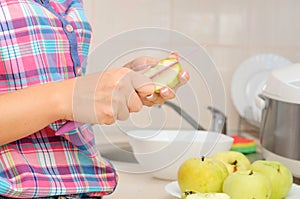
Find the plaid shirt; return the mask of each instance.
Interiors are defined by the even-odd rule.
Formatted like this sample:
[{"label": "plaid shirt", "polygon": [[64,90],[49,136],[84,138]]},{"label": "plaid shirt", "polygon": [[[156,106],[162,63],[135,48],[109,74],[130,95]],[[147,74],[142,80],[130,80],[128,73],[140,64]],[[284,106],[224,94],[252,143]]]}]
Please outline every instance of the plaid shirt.
[{"label": "plaid shirt", "polygon": [[[76,69],[88,55],[89,44],[91,35],[91,29],[83,12],[82,0],[35,0],[0,0],[0,94],[22,89],[32,85],[64,80],[76,76]],[[86,193],[90,196],[101,196],[111,193],[116,185],[116,174],[111,164],[100,157],[95,147],[94,136],[89,125],[85,125],[62,136],[55,136],[57,129],[63,125],[65,121],[58,121],[29,136],[14,142],[0,146],[0,195],[12,198],[25,198]]]}]

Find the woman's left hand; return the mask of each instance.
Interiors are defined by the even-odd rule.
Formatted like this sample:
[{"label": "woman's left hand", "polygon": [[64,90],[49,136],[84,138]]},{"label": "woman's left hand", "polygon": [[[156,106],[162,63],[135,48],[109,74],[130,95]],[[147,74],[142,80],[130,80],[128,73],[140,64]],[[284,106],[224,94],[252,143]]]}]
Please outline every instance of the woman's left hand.
[{"label": "woman's left hand", "polygon": [[[179,82],[174,88],[170,88],[166,86],[161,88],[159,93],[153,93],[152,95],[142,99],[144,105],[149,106],[160,105],[164,103],[167,100],[173,99],[175,97],[175,93],[176,89],[185,84],[189,81],[190,77],[189,73],[185,70],[182,70],[179,74]],[[158,64],[159,60],[156,59],[152,57],[143,56],[136,59],[135,59],[124,66],[125,67],[129,68],[137,72],[139,72],[143,73],[149,69],[150,68]],[[167,57],[172,58],[177,58],[179,54],[175,53],[172,53]]]}]

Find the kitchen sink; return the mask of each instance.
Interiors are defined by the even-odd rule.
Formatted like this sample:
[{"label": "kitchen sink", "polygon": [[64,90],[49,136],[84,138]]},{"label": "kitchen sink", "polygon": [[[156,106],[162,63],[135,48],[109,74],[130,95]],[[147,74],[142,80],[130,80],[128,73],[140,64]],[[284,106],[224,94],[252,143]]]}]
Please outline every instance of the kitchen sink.
[{"label": "kitchen sink", "polygon": [[115,143],[112,143],[97,145],[97,148],[100,153],[101,153],[102,157],[107,159],[111,161],[118,162],[137,163],[138,163],[133,153],[133,152],[132,148],[128,142],[119,142]]},{"label": "kitchen sink", "polygon": [[139,174],[147,172],[140,166],[133,153],[132,148],[128,142],[113,142],[115,143],[99,144],[98,143],[97,148],[99,152],[100,152],[102,157],[110,161],[118,172],[130,173]]},{"label": "kitchen sink", "polygon": [[[133,163],[138,164],[138,163],[133,153],[132,147],[130,146],[129,142],[115,142],[113,143],[98,144],[97,146],[98,152],[99,150],[102,156],[102,157],[107,159],[111,161],[118,162]],[[206,130],[195,120],[184,110],[179,106],[167,100],[164,104],[171,108],[177,113],[195,129],[200,130]],[[210,130],[217,130],[215,131],[222,129],[219,125],[223,125],[225,120],[226,119],[224,114],[220,111],[214,108],[210,107],[207,108],[212,112],[214,120],[213,125],[213,129]]]}]

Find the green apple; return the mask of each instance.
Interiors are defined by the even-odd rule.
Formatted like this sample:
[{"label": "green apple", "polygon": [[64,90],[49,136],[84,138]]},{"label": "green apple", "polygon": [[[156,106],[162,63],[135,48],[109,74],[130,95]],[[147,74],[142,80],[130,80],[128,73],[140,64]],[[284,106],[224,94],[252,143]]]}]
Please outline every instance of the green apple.
[{"label": "green apple", "polygon": [[219,152],[213,155],[212,158],[215,159],[222,161],[226,166],[228,170],[229,174],[235,172],[239,170],[246,170],[250,169],[251,164],[248,158],[243,154],[239,152],[233,151],[221,151],[223,152]]},{"label": "green apple", "polygon": [[[154,83],[155,83],[156,87],[155,91],[158,93],[162,87],[167,86],[171,88],[175,87],[178,83],[179,82],[178,78],[178,74],[179,74],[182,68],[180,62],[179,64],[178,59],[172,58],[168,58],[161,60],[157,65],[151,68],[144,73],[147,77],[150,77]],[[172,66],[168,68],[167,67],[169,66]],[[166,70],[163,69],[166,68],[168,69],[164,69]]]},{"label": "green apple", "polygon": [[239,170],[229,175],[225,180],[223,186],[223,192],[229,195],[231,199],[270,199],[271,193],[271,185],[269,179],[264,175],[258,172],[257,172],[250,170]]},{"label": "green apple", "polygon": [[200,158],[191,158],[182,163],[178,171],[178,179],[177,177],[178,182],[181,192],[190,191],[203,193],[207,193],[212,192],[212,193],[221,192],[223,183],[225,179],[229,175],[225,165],[220,161],[216,160],[206,157]]},{"label": "green apple", "polygon": [[182,195],[182,199],[230,199],[229,195],[228,195],[224,193],[197,193],[188,191],[188,192],[183,193]]},{"label": "green apple", "polygon": [[271,199],[281,199],[287,196],[292,186],[293,181],[293,177],[290,171],[285,165],[281,163],[276,161],[259,160],[252,163],[251,167],[253,171],[259,172],[263,174],[267,177],[268,177],[271,183],[272,189]]}]

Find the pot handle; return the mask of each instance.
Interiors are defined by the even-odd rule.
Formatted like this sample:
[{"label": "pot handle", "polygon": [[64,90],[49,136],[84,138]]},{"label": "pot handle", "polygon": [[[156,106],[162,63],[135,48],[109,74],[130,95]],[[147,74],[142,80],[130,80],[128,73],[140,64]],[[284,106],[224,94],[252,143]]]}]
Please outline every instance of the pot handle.
[{"label": "pot handle", "polygon": [[266,109],[268,106],[268,102],[266,98],[261,94],[260,94],[256,97],[255,102],[256,106],[261,110]]},{"label": "pot handle", "polygon": [[[261,94],[260,94],[256,97],[255,102],[257,107],[262,111],[262,110],[267,108],[269,105],[268,99],[264,96]],[[264,135],[264,131],[263,127],[265,126],[266,120],[267,115],[263,116],[262,117],[260,127],[260,143],[262,144],[263,137]],[[268,114],[268,112],[265,113]]]}]

